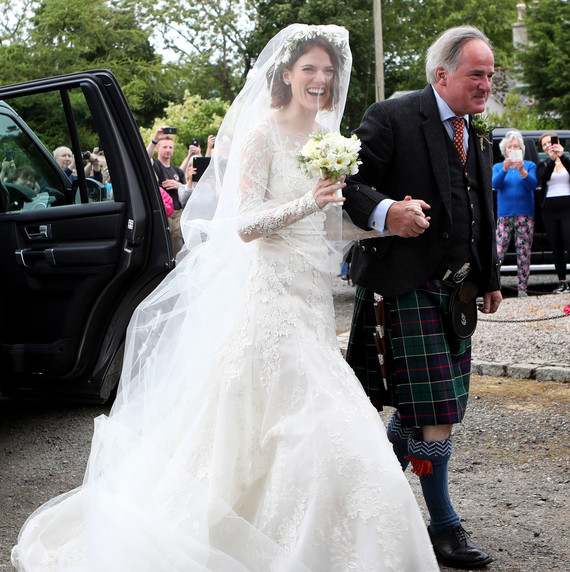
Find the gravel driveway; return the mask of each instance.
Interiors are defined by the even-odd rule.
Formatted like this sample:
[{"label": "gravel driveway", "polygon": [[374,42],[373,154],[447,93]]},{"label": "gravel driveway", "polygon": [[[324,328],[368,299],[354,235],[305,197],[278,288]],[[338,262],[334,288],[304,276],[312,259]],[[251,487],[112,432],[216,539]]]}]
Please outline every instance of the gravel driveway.
[{"label": "gravel driveway", "polygon": [[[477,543],[491,553],[496,560],[486,569],[493,572],[540,572],[567,571],[570,567],[570,512],[568,506],[570,482],[570,384],[506,378],[473,376],[470,404],[465,421],[454,430],[454,453],[450,466],[450,484],[451,494],[466,529]],[[9,559],[10,550],[25,519],[37,506],[56,495],[80,485],[88,456],[94,418],[108,411],[108,406],[71,406],[16,402],[0,398],[0,570],[11,570]],[[514,356],[528,357],[529,350],[539,349],[543,358],[550,352],[558,352],[556,359],[570,363],[568,356],[570,318],[532,324],[484,325],[492,331],[476,342],[477,351],[505,359]],[[350,325],[353,288],[338,279],[335,283],[335,299],[339,331],[345,331]],[[525,313],[519,299],[506,299],[504,318],[518,312]],[[539,305],[570,304],[570,297],[544,296]],[[422,509],[425,513],[417,478],[407,473]],[[392,411],[382,412],[385,422]],[[557,330],[556,335],[548,335],[552,327]],[[507,329],[497,334],[498,327]]]}]

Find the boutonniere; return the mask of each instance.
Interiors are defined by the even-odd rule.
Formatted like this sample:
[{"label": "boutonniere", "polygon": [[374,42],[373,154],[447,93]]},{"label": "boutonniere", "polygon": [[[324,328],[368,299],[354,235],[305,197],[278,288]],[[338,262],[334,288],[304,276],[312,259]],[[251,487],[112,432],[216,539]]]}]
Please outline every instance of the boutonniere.
[{"label": "boutonniere", "polygon": [[484,149],[484,142],[490,143],[490,137],[495,126],[490,123],[486,117],[481,114],[473,115],[471,122],[479,139],[481,151],[485,150]]}]

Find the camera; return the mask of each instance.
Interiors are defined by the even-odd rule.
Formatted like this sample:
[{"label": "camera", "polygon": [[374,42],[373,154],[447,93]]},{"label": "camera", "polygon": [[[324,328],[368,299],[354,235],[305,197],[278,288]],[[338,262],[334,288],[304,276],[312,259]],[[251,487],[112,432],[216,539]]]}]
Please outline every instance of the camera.
[{"label": "camera", "polygon": [[5,156],[5,160],[8,161],[12,161],[13,159],[13,155],[12,151],[6,151]]},{"label": "camera", "polygon": [[553,135],[552,137],[551,135],[551,145],[558,144],[559,144],[559,140],[558,136]]},{"label": "camera", "polygon": [[176,134],[178,133],[178,129],[174,127],[166,127],[162,130],[164,134]]},{"label": "camera", "polygon": [[191,143],[195,146],[199,146],[199,140],[197,138],[193,138]]},{"label": "camera", "polygon": [[82,153],[82,156],[83,160],[89,161],[91,157],[91,153],[88,151],[86,151]]}]

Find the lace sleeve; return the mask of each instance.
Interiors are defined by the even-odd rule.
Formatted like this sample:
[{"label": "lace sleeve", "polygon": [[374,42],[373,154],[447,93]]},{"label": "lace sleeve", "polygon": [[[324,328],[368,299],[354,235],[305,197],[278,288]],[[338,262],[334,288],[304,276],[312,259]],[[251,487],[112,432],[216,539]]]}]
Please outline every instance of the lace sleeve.
[{"label": "lace sleeve", "polygon": [[347,213],[345,213],[342,222],[342,234],[343,240],[352,241],[361,240],[371,238],[376,238],[393,236],[393,232],[389,230],[383,232],[379,232],[375,230],[363,230],[351,221]]},{"label": "lace sleeve", "polygon": [[271,197],[268,195],[269,169],[271,158],[271,146],[263,132],[257,130],[247,137],[242,156],[239,189],[239,200],[238,233],[246,243],[258,238],[270,236],[281,229],[290,225],[319,210],[313,195],[312,190],[301,197],[275,207],[266,208]]}]

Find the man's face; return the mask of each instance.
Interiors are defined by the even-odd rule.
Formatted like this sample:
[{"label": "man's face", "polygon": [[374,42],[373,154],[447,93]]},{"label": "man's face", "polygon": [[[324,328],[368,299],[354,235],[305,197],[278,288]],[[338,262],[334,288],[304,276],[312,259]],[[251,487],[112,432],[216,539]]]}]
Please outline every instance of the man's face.
[{"label": "man's face", "polygon": [[477,114],[483,112],[492,87],[492,78],[494,74],[494,57],[489,47],[481,40],[474,39],[467,42],[464,46],[459,64],[455,72],[451,73],[443,68],[436,68],[436,81],[435,88],[456,115]]},{"label": "man's face", "polygon": [[161,160],[166,158],[170,159],[174,152],[174,142],[171,140],[160,140],[157,147],[157,155],[160,161]]},{"label": "man's face", "polygon": [[54,158],[59,165],[62,169],[71,168],[73,161],[73,157],[71,149],[64,147],[60,147],[57,151]]}]

